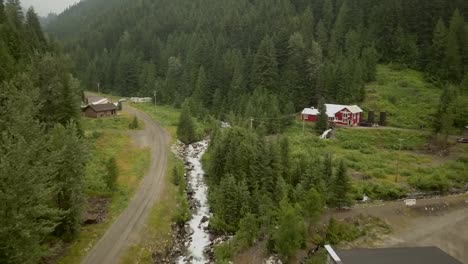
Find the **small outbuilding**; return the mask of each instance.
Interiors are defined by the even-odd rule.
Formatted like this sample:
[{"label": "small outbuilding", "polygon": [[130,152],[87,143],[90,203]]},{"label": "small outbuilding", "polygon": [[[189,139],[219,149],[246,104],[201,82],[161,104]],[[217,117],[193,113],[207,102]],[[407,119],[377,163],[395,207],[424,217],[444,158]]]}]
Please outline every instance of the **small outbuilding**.
[{"label": "small outbuilding", "polygon": [[117,109],[118,109],[116,105],[112,103],[108,103],[104,104],[91,104],[87,106],[83,109],[83,113],[85,116],[94,118],[107,117],[116,116],[117,114]]}]

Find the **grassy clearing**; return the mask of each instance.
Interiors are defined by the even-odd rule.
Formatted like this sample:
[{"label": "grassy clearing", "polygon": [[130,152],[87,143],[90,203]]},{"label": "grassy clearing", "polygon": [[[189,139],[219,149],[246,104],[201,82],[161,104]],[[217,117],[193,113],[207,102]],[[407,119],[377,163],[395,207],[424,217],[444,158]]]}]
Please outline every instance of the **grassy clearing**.
[{"label": "grassy clearing", "polygon": [[148,103],[142,103],[138,104],[126,102],[131,106],[136,108],[144,112],[166,129],[171,135],[173,139],[175,139],[180,116],[180,110],[169,106],[161,106]]},{"label": "grassy clearing", "polygon": [[[103,119],[91,119],[87,118],[83,119],[83,126],[89,145],[90,159],[86,167],[85,190],[88,197],[106,197],[110,198],[110,203],[107,216],[104,222],[96,225],[83,226],[79,235],[70,247],[66,256],[59,260],[59,263],[80,263],[84,256],[104,233],[108,228],[127,206],[129,201],[136,190],[149,165],[150,157],[149,149],[143,149],[133,146],[130,137],[124,131],[128,128],[129,118],[125,116],[118,117]],[[103,176],[106,172],[105,164],[110,157],[115,157],[119,168],[118,189],[113,193],[109,192],[103,180]]]},{"label": "grassy clearing", "polygon": [[365,101],[362,105],[366,111],[373,110],[377,113],[381,111],[388,111],[387,119],[388,125],[397,127],[410,128],[418,128],[421,123],[428,128],[432,126],[432,115],[435,111],[439,103],[439,99],[442,91],[431,84],[425,81],[422,73],[414,70],[406,69],[402,70],[392,69],[392,66],[379,65],[377,69],[377,81],[367,85],[367,95]]},{"label": "grassy clearing", "polygon": [[[142,103],[140,104],[130,103],[131,106],[136,108],[144,112],[150,116],[154,120],[166,129],[170,133],[173,140],[177,138],[177,128],[179,121],[181,110],[170,106],[164,106],[156,105],[149,103]],[[199,135],[199,138],[203,138],[207,130],[210,126],[209,121],[203,122],[195,118],[194,117],[194,122],[197,135]]]},{"label": "grassy clearing", "polygon": [[[171,226],[172,224],[178,216],[181,206],[178,202],[182,198],[183,192],[179,192],[179,187],[173,184],[172,177],[172,168],[175,166],[179,166],[183,167],[182,161],[178,159],[171,153],[168,158],[167,168],[165,178],[165,188],[160,200],[152,209],[148,220],[140,241],[136,244],[130,247],[122,258],[121,263],[151,263],[152,261],[151,257],[154,252],[165,256],[172,246],[172,231]],[[183,184],[179,186],[185,186]]]},{"label": "grassy clearing", "polygon": [[[361,197],[364,193],[372,198],[391,199],[398,198],[412,188],[416,188],[427,191],[445,191],[452,187],[461,187],[468,182],[468,150],[465,145],[458,144],[453,147],[448,157],[443,157],[426,154],[423,150],[428,134],[424,132],[407,130],[351,129],[340,128],[336,130],[336,138],[329,140],[321,140],[312,129],[308,127],[303,135],[301,126],[299,122],[287,130],[284,135],[289,138],[294,153],[304,152],[312,156],[320,158],[327,153],[332,153],[336,162],[340,159],[344,159],[354,180],[355,197]],[[400,150],[399,138],[403,139]]]}]

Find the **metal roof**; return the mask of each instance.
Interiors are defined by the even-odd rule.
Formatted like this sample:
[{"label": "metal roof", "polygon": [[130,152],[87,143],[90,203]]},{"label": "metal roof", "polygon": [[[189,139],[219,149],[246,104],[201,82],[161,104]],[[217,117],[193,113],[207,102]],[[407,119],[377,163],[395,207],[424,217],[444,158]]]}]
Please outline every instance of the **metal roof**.
[{"label": "metal roof", "polygon": [[106,104],[88,105],[88,106],[96,112],[101,112],[106,111],[117,110],[118,108],[112,103],[108,103]]},{"label": "metal roof", "polygon": [[[336,113],[346,108],[347,109],[352,113],[354,113],[352,114],[364,112],[361,108],[356,105],[347,105],[329,104],[325,104],[326,108],[327,115],[330,117],[334,117]],[[302,114],[313,115],[318,115],[319,113],[318,109],[317,109],[313,107],[309,108],[305,108],[302,112]]]},{"label": "metal roof", "polygon": [[318,115],[319,113],[318,109],[316,109],[313,107],[309,108],[305,108],[302,112],[302,114],[309,115]]},{"label": "metal roof", "polygon": [[341,260],[343,264],[418,264],[463,264],[437,247],[402,247],[400,248],[360,249],[336,250],[335,251]]}]

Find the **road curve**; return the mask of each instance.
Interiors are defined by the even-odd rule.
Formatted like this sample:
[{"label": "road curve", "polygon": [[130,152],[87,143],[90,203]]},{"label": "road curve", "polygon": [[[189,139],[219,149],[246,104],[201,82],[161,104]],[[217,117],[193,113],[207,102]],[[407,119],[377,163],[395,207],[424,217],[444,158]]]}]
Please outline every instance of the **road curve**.
[{"label": "road curve", "polygon": [[166,166],[168,150],[168,145],[170,141],[170,136],[163,128],[152,120],[148,115],[129,106],[125,106],[124,111],[136,116],[141,121],[145,122],[145,128],[141,136],[146,137],[145,141],[150,142],[151,160],[149,168],[134,196],[125,210],[116,220],[88,253],[82,262],[86,264],[112,264],[119,263],[122,255],[129,246],[138,238],[153,205],[159,198],[164,184],[164,177],[166,170]]}]

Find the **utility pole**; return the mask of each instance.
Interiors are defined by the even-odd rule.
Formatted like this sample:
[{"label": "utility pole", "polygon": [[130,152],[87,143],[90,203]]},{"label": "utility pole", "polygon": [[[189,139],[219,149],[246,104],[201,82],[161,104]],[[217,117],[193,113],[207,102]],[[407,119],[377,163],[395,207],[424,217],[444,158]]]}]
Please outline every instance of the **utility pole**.
[{"label": "utility pole", "polygon": [[303,134],[305,134],[305,120],[304,116],[301,115],[302,119],[302,126]]},{"label": "utility pole", "polygon": [[[397,183],[399,181],[400,173],[400,154],[402,153],[398,153],[397,156],[397,175],[395,177],[395,182]],[[401,138],[397,139],[399,140],[399,152],[401,152],[402,146],[402,142],[405,140]]]},{"label": "utility pole", "polygon": [[155,81],[155,85],[154,96],[154,104],[156,107],[157,101],[157,89],[158,83],[159,82]]},{"label": "utility pole", "polygon": [[250,129],[253,129],[253,124],[254,118],[250,118]]}]

